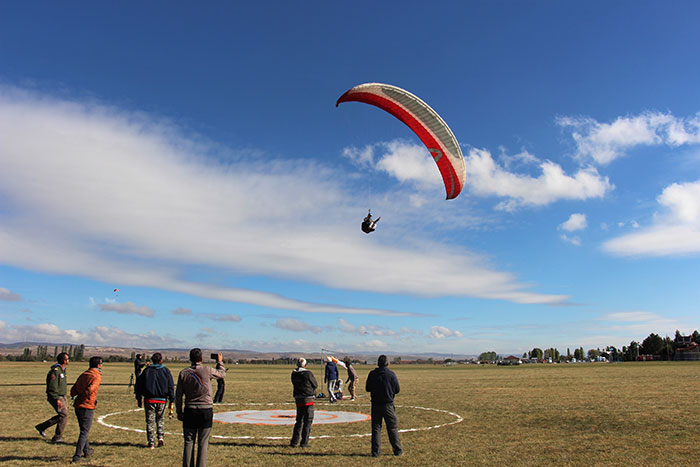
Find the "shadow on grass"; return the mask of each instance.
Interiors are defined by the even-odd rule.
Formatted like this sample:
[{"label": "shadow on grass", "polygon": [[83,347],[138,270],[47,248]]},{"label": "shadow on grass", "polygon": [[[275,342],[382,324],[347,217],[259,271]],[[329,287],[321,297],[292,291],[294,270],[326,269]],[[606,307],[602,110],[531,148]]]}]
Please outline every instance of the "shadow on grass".
[{"label": "shadow on grass", "polygon": [[265,448],[276,447],[280,447],[280,444],[271,443],[251,442],[243,441],[239,442],[225,441],[224,442],[218,441],[210,441],[209,445],[214,445],[234,447],[258,447]]},{"label": "shadow on grass", "polygon": [[123,447],[143,447],[144,445],[143,443],[121,442],[116,442],[90,441],[90,446],[100,446]]},{"label": "shadow on grass", "polygon": [[0,436],[0,442],[24,441],[35,441],[33,440],[46,442],[47,441],[37,436],[25,437],[18,437]]},{"label": "shadow on grass", "polygon": [[312,458],[335,457],[358,457],[367,458],[372,457],[368,454],[354,453],[343,453],[321,452],[311,452],[307,450],[296,449],[294,448],[290,448],[287,450],[283,450],[272,452],[264,453],[279,456],[283,456],[306,457]]},{"label": "shadow on grass", "polygon": [[0,463],[14,461],[25,461],[44,462],[48,463],[49,462],[55,462],[66,459],[61,457],[55,456],[0,456]]}]

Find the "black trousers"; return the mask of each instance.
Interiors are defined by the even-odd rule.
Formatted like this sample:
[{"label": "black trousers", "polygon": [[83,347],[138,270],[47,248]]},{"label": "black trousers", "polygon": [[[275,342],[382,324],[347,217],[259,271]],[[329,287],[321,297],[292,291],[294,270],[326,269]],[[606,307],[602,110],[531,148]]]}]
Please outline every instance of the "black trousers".
[{"label": "black trousers", "polygon": [[372,427],[371,446],[371,451],[373,456],[378,456],[381,452],[381,435],[382,421],[385,421],[389,440],[395,455],[399,455],[403,452],[398,431],[398,420],[393,402],[382,404],[373,402],[371,409],[371,423]]},{"label": "black trousers", "polygon": [[311,427],[313,422],[314,414],[314,405],[297,405],[296,420],[294,427],[292,438],[290,442],[290,446],[296,446],[298,442],[303,447],[307,446]]},{"label": "black trousers", "polygon": [[217,389],[213,399],[213,403],[220,403],[223,401],[223,397],[225,390],[225,381],[223,378],[219,378],[215,381],[217,381]]}]

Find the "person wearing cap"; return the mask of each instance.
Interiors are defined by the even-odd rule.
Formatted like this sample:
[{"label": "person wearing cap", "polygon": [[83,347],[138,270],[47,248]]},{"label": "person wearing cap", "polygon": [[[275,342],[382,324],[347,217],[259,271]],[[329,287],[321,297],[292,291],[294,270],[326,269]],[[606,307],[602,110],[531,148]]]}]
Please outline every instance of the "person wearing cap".
[{"label": "person wearing cap", "polygon": [[293,431],[293,435],[289,445],[295,448],[298,443],[301,448],[307,447],[310,431],[314,416],[314,403],[316,390],[318,386],[317,382],[312,372],[306,368],[307,363],[304,358],[298,358],[296,369],[292,371],[291,378],[293,386],[293,394],[296,405],[296,420]]}]

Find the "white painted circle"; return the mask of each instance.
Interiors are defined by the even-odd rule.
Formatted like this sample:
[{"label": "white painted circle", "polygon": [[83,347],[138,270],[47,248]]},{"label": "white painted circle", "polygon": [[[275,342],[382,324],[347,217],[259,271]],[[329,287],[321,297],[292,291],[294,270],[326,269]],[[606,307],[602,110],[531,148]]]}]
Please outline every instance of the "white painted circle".
[{"label": "white painted circle", "polygon": [[[447,423],[429,426],[399,429],[400,433],[423,431],[431,430],[459,423],[463,421],[463,417],[458,414],[446,410],[416,406],[401,406],[397,405],[396,408],[412,409],[435,412],[444,414],[455,418]],[[145,433],[144,429],[131,428],[109,423],[104,421],[109,417],[131,412],[140,411],[144,409],[132,409],[130,410],[110,413],[98,417],[97,422],[107,427],[115,429],[140,433]],[[290,436],[266,436],[262,437],[248,436],[234,436],[216,435],[212,434],[211,437],[219,439],[255,439],[278,440],[288,440]],[[372,433],[355,433],[357,434],[311,436],[310,439],[342,438],[361,437],[370,437]],[[216,406],[228,405],[235,406],[267,406],[269,407],[281,405],[278,403],[223,403]],[[182,436],[181,432],[164,432],[168,435],[177,435]],[[370,404],[353,404],[354,407],[365,406],[370,408]],[[293,403],[287,403],[287,405],[293,405]]]}]

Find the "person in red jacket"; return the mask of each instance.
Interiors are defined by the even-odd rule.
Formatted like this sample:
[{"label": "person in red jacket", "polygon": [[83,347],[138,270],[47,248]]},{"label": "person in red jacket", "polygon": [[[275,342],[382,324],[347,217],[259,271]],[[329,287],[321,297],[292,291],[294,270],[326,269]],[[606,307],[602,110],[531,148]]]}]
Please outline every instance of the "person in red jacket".
[{"label": "person in red jacket", "polygon": [[97,392],[101,382],[102,374],[102,358],[95,356],[90,358],[89,365],[89,369],[81,374],[71,388],[70,394],[73,399],[74,408],[80,429],[80,433],[73,458],[74,463],[80,462],[83,457],[89,457],[93,451],[89,444],[88,437],[92,423],[94,410],[97,403]]}]

